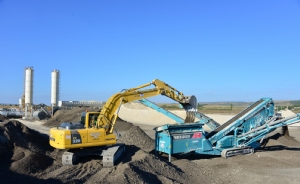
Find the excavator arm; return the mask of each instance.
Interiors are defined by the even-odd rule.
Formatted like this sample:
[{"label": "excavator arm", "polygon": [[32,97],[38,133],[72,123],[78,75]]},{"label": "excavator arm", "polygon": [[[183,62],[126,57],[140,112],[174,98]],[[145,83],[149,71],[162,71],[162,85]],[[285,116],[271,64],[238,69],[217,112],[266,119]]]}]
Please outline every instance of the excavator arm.
[{"label": "excavator arm", "polygon": [[[114,128],[116,120],[118,116],[118,112],[121,105],[130,102],[142,99],[159,95],[163,95],[168,97],[180,103],[189,114],[190,117],[191,112],[196,112],[197,101],[195,96],[184,96],[184,94],[167,84],[157,79],[156,79],[151,82],[137,87],[126,90],[122,90],[122,91],[110,97],[101,110],[96,123],[96,128],[104,128],[106,132],[110,134],[113,133]],[[147,87],[153,85],[155,86],[150,89],[144,89]],[[191,122],[194,118],[189,118]]]}]

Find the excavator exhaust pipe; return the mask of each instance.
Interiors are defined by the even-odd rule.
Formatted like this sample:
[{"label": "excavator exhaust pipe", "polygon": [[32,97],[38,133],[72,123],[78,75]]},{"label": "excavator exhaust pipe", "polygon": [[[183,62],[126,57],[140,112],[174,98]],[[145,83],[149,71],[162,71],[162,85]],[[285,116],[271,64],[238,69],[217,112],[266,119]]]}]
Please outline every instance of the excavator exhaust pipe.
[{"label": "excavator exhaust pipe", "polygon": [[197,98],[193,95],[192,96],[188,96],[184,97],[183,102],[181,104],[186,111],[186,114],[185,123],[194,123],[195,117],[195,115],[197,111],[197,106],[198,106],[197,102]]}]

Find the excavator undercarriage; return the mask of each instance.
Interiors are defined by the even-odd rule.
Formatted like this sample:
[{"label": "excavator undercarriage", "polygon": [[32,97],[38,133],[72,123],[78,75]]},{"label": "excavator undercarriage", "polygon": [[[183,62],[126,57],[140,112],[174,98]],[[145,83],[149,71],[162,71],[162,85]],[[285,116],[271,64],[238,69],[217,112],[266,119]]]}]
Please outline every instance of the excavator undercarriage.
[{"label": "excavator undercarriage", "polygon": [[79,162],[82,157],[91,156],[101,156],[102,158],[102,163],[103,167],[113,167],[118,160],[124,155],[125,151],[125,145],[123,144],[116,144],[112,146],[93,147],[89,148],[77,149],[72,149],[64,152],[62,156],[62,164],[66,166],[69,165],[73,165]]}]

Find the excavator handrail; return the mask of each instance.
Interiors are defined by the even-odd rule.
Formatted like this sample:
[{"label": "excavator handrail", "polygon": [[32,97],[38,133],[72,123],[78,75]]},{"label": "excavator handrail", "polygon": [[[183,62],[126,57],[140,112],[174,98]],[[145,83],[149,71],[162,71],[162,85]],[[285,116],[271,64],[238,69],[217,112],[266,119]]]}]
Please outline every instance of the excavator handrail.
[{"label": "excavator handrail", "polygon": [[[116,120],[118,116],[117,109],[123,104],[141,99],[155,96],[159,95],[163,95],[168,97],[182,104],[182,106],[189,110],[195,109],[197,104],[195,96],[184,96],[182,92],[179,91],[167,84],[162,81],[156,79],[151,82],[137,87],[126,90],[122,90],[122,91],[111,96],[107,101],[100,112],[96,123],[96,127],[105,129],[107,133],[111,134],[113,132]],[[149,86],[154,85],[155,87],[151,89],[142,89]],[[106,117],[107,120],[105,120],[101,117]]]}]

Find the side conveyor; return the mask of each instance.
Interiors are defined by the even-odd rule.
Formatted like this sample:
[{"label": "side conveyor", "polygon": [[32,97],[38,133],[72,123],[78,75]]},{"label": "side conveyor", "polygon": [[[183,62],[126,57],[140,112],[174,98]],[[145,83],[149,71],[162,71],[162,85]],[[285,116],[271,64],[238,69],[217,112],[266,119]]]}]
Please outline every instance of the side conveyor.
[{"label": "side conveyor", "polygon": [[146,99],[139,99],[141,100],[137,100],[141,103],[146,106],[155,110],[159,112],[176,121],[176,123],[180,124],[184,124],[184,120],[180,117],[173,113],[165,109],[160,107],[156,104]]},{"label": "side conveyor", "polygon": [[[177,115],[165,109],[160,107],[156,104],[155,103],[150,101],[147,99],[140,99],[139,102],[146,106],[155,110],[159,112],[176,121],[177,124],[184,124],[185,122],[186,121]],[[197,117],[200,121],[200,122],[208,125],[211,130],[213,130],[220,126],[217,122],[207,116],[203,114],[198,111],[194,112],[191,113],[195,113],[195,117]]]},{"label": "side conveyor", "polygon": [[216,128],[220,126],[220,124],[216,122],[216,121],[209,117],[203,114],[198,111],[197,111],[195,115],[199,120],[204,120],[208,121],[203,123],[207,124],[212,131],[216,129]]}]

